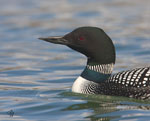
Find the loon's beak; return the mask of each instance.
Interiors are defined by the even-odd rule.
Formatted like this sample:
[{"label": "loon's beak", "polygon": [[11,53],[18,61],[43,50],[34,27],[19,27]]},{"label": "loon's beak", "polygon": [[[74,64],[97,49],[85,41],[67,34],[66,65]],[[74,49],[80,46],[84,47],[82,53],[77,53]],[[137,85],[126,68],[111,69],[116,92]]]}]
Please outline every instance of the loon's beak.
[{"label": "loon's beak", "polygon": [[43,38],[45,37],[37,38],[41,40],[42,40],[53,43],[58,44],[68,45],[69,43],[69,41],[65,39],[61,36],[51,36],[53,37],[49,37]]}]

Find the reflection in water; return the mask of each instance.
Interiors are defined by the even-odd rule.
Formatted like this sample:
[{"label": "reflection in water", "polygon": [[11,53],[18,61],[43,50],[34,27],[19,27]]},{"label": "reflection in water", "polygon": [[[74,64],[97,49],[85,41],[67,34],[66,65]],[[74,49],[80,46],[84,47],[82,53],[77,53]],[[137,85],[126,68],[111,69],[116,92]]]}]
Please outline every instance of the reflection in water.
[{"label": "reflection in water", "polygon": [[[122,120],[149,120],[150,118],[149,102],[119,97],[102,96],[94,96],[80,95],[71,93],[70,89],[74,80],[77,78],[82,71],[86,62],[84,56],[75,52],[64,46],[47,43],[41,41],[36,38],[43,36],[63,35],[80,26],[96,26],[104,29],[114,41],[117,53],[117,61],[115,66],[114,73],[122,70],[126,70],[131,68],[147,66],[149,63],[150,58],[149,54],[150,52],[149,48],[150,28],[149,24],[150,18],[149,14],[150,8],[150,1],[145,0],[139,1],[141,0],[134,1],[128,0],[124,1],[120,0],[103,0],[99,1],[95,0],[91,1],[92,0],[63,0],[59,1],[53,0],[46,1],[36,0],[0,0],[0,120],[21,120],[28,121],[26,120],[38,121],[45,120],[65,121],[69,119],[72,120]],[[15,113],[12,118],[6,113],[11,110]]]},{"label": "reflection in water", "polygon": [[[103,121],[113,119],[113,115],[112,117],[102,116],[102,114],[106,114],[112,112],[117,111],[116,106],[112,103],[113,104],[108,103],[100,102],[102,103],[98,102],[92,102],[88,101],[88,102],[81,104],[77,104],[69,106],[68,108],[63,110],[63,111],[67,111],[80,110],[90,110],[92,111],[90,115],[89,113],[87,116],[84,117],[93,121],[94,120],[105,120]],[[116,118],[115,116],[114,118]]]},{"label": "reflection in water", "polygon": [[[84,118],[90,119],[91,121],[96,120],[100,121],[102,120],[106,121],[114,119],[118,119],[128,114],[124,113],[124,112],[132,110],[132,111],[137,110],[143,110],[147,111],[150,110],[149,100],[148,102],[133,99],[122,97],[105,96],[103,95],[89,95],[79,94],[67,93],[63,93],[63,95],[67,96],[78,96],[82,98],[82,100],[86,100],[88,101],[77,104],[70,105],[70,106],[62,110],[65,111],[78,111],[83,110],[81,111],[88,110],[91,112]],[[139,113],[135,111],[134,113],[135,113],[134,116],[138,116],[139,114]],[[140,103],[144,103],[142,102],[146,103],[141,105]],[[112,112],[117,112],[114,114],[112,114]],[[132,116],[133,114],[131,114],[131,118]],[[132,100],[132,104],[131,102]],[[146,117],[146,114],[145,115]]]}]

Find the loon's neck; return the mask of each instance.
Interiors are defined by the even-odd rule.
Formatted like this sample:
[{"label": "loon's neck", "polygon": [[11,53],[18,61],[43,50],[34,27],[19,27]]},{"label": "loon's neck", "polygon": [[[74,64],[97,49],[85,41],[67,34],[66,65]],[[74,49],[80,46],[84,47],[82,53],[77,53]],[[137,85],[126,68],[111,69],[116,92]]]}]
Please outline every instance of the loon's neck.
[{"label": "loon's neck", "polygon": [[102,82],[104,82],[109,78],[111,74],[113,69],[113,65],[114,65],[113,63],[107,64],[102,64],[94,62],[89,62],[89,60],[84,70],[81,75],[81,76],[78,77],[75,81],[72,87],[72,91],[74,92],[81,93],[88,93],[86,92],[87,90],[90,86],[90,85],[94,85],[92,86],[97,87],[95,86]]},{"label": "loon's neck", "polygon": [[96,82],[100,83],[98,82],[103,82],[109,78],[111,74],[113,69],[113,65],[114,65],[113,63],[107,64],[102,64],[95,62],[91,62],[89,60],[84,70],[81,75],[81,77],[90,81]]}]

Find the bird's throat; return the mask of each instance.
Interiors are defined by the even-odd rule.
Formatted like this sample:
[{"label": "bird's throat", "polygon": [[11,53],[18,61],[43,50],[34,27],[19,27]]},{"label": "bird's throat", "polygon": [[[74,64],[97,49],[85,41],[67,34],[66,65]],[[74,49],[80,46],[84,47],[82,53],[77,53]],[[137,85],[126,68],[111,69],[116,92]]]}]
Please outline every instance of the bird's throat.
[{"label": "bird's throat", "polygon": [[101,64],[93,62],[88,62],[84,70],[81,75],[81,77],[82,77],[90,81],[97,82],[97,83],[106,81],[110,76],[112,72],[113,68],[114,63],[113,65],[113,63],[109,64]]}]

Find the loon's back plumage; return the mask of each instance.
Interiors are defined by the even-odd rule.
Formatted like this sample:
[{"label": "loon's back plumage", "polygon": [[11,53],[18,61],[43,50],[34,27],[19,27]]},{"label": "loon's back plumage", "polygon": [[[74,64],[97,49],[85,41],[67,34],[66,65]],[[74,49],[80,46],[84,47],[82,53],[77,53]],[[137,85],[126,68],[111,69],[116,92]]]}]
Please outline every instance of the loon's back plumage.
[{"label": "loon's back plumage", "polygon": [[138,68],[131,70],[120,72],[110,77],[109,80],[107,80],[108,83],[113,82],[115,83],[124,85],[128,87],[137,87],[137,88],[141,87],[145,87],[150,85],[150,67],[146,67],[142,68]]},{"label": "loon's back plumage", "polygon": [[118,73],[113,75],[112,74],[113,67],[115,63],[115,48],[112,41],[109,37],[102,29],[95,27],[80,27],[62,37],[56,37],[40,38],[40,39],[57,44],[61,44],[66,45],[71,48],[83,54],[88,58],[86,67],[85,68],[80,77],[77,78],[74,83],[72,87],[72,91],[74,92],[88,94],[101,94],[119,96],[131,97],[139,99],[150,99],[150,67],[140,68],[135,69],[121,72]]},{"label": "loon's back plumage", "polygon": [[115,85],[115,87],[114,86],[110,86],[110,87],[115,89],[116,88],[114,87],[119,88],[116,91],[114,91],[115,93],[111,95],[115,95],[122,96],[131,97],[141,99],[150,99],[150,67],[145,67],[143,68],[138,68],[131,70],[120,72],[116,74],[111,76],[106,82],[110,84]]}]

